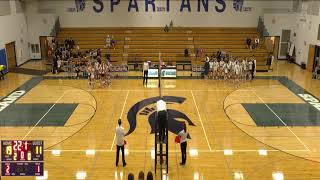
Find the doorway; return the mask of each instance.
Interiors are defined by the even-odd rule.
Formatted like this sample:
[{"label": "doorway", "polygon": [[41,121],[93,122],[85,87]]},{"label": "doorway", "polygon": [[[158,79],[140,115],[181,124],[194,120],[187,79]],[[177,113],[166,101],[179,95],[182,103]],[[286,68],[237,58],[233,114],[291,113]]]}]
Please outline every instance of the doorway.
[{"label": "doorway", "polygon": [[289,46],[290,40],[291,30],[282,30],[280,45],[279,53],[278,58],[279,59],[286,59]]},{"label": "doorway", "polygon": [[41,59],[44,60],[48,60],[48,54],[49,44],[48,37],[46,36],[40,36],[40,45]]},{"label": "doorway", "polygon": [[268,53],[272,54],[275,59],[277,60],[278,59],[280,38],[280,36],[265,36],[265,45],[267,49]]},{"label": "doorway", "polygon": [[306,69],[311,72],[313,72],[315,67],[316,67],[316,64],[317,66],[319,62],[320,50],[320,46],[310,44],[309,46],[309,50],[308,57],[307,65]]},{"label": "doorway", "polygon": [[16,67],[17,67],[16,54],[15,46],[15,42],[10,42],[12,43],[9,43],[5,45],[7,59],[8,67],[9,72],[11,68],[12,69]]},{"label": "doorway", "polygon": [[274,39],[274,45],[273,56],[277,59],[279,59],[279,50],[280,36],[275,36]]}]

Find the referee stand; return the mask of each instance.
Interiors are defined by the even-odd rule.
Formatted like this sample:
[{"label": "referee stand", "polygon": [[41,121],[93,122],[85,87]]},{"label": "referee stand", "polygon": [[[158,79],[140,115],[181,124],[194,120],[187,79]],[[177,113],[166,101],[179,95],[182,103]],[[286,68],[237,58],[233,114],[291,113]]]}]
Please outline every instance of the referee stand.
[{"label": "referee stand", "polygon": [[[159,119],[158,118],[158,114],[157,112],[155,127],[155,175],[157,172],[158,167],[160,170],[161,179],[163,176],[164,171],[165,169],[165,174],[168,174],[168,133],[168,123],[166,123],[164,140],[163,142],[160,138],[160,129],[158,123]],[[166,122],[168,122],[168,115],[167,113],[167,118]]]}]

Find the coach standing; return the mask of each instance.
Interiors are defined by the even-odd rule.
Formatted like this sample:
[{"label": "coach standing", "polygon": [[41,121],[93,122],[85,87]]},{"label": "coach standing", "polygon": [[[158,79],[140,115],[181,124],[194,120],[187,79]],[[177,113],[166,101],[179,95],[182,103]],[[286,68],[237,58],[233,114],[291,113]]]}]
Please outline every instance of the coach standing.
[{"label": "coach standing", "polygon": [[143,65],[143,85],[146,83],[147,86],[148,77],[149,63],[148,62],[144,62]]},{"label": "coach standing", "polygon": [[256,73],[256,61],[254,57],[253,56],[252,63],[253,63],[252,66],[252,71],[251,74],[252,72],[251,76],[253,80]]},{"label": "coach standing", "polygon": [[124,128],[121,126],[122,122],[121,124],[121,119],[119,119],[118,122],[118,126],[116,128],[116,144],[117,148],[116,155],[116,166],[118,166],[119,156],[119,152],[121,149],[122,153],[122,157],[123,167],[125,167],[126,166],[125,157],[124,147],[125,143],[124,137],[125,135]]},{"label": "coach standing", "polygon": [[183,130],[178,133],[180,134],[178,134],[180,137],[180,146],[181,150],[182,162],[181,161],[180,165],[185,165],[186,163],[187,156],[186,152],[187,148],[187,142],[189,133],[187,132],[187,128],[185,122],[183,125]]}]

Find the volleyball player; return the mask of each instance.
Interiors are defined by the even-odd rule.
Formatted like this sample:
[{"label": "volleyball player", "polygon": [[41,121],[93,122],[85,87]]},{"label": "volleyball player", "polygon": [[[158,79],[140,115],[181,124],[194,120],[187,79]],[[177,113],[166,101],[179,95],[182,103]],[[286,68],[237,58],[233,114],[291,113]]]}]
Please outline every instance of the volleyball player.
[{"label": "volleyball player", "polygon": [[94,67],[90,64],[92,63],[88,63],[89,65],[87,70],[88,74],[88,84],[91,89],[93,89],[94,85],[95,76],[95,72]]},{"label": "volleyball player", "polygon": [[243,58],[241,65],[242,67],[242,79],[245,80],[246,80],[247,67],[245,59]]},{"label": "volleyball player", "polygon": [[224,60],[222,60],[224,59],[220,60],[219,65],[219,79],[222,79],[224,75]]},{"label": "volleyball player", "polygon": [[112,64],[108,61],[107,60],[106,67],[106,82],[109,87],[111,84],[111,72]]},{"label": "volleyball player", "polygon": [[216,79],[217,79],[219,74],[218,73],[219,62],[218,62],[216,58],[213,63],[213,78]]},{"label": "volleyball player", "polygon": [[232,74],[232,64],[231,59],[230,59],[227,64],[228,74],[227,73],[227,78],[230,79]]},{"label": "volleyball player", "polygon": [[238,81],[240,77],[240,68],[239,63],[237,60],[234,68],[235,74],[235,80]]},{"label": "volleyball player", "polygon": [[104,86],[107,84],[106,79],[106,73],[107,69],[106,65],[107,66],[105,62],[103,61],[99,66],[98,73],[99,71],[100,80],[100,84]]},{"label": "volleyball player", "polygon": [[213,67],[214,63],[212,59],[210,62],[209,60],[209,68],[210,66],[209,71],[209,78],[213,78]]},{"label": "volleyball player", "polygon": [[226,63],[224,63],[223,69],[224,73],[223,77],[224,75],[224,79],[225,81],[228,77],[228,72],[229,72],[228,68],[228,64]]}]

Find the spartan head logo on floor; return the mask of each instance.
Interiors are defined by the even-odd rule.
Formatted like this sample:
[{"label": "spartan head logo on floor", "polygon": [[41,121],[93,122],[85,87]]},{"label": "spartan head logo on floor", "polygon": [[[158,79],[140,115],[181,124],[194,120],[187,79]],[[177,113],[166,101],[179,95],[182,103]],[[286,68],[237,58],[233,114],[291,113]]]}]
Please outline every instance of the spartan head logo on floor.
[{"label": "spartan head logo on floor", "polygon": [[[149,133],[154,133],[155,131],[154,126],[155,128],[156,118],[156,110],[155,103],[161,98],[157,97],[155,97],[151,98],[145,99],[137,103],[133,106],[132,106],[128,112],[127,117],[127,118],[129,122],[130,128],[126,135],[128,135],[132,133],[135,129],[137,125],[137,115],[148,116],[148,120],[151,127],[151,132]],[[174,134],[178,134],[183,128],[183,123],[187,123],[192,126],[195,126],[193,122],[188,118],[188,116],[181,112],[173,109],[167,109],[168,115],[168,130]],[[167,104],[174,103],[183,104],[186,99],[186,98],[174,96],[164,96],[163,99]],[[178,121],[178,119],[181,120],[185,120],[183,121]]]}]

